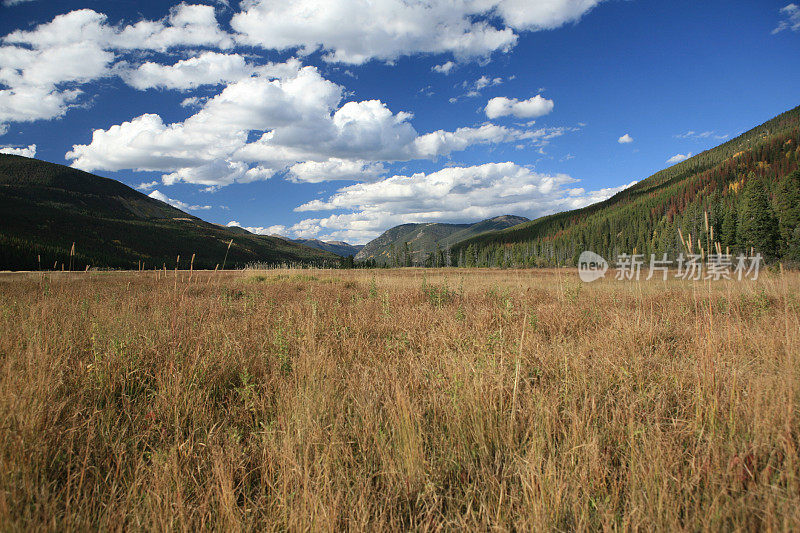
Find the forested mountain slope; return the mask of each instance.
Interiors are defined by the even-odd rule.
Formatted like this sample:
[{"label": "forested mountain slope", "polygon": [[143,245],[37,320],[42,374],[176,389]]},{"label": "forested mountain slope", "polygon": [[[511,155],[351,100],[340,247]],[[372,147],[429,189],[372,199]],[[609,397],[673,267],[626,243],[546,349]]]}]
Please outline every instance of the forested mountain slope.
[{"label": "forested mountain slope", "polygon": [[289,262],[338,263],[338,258],[332,254],[273,237],[258,236],[209,223],[141,193],[119,182],[60,165],[14,155],[0,154],[0,269],[20,270],[69,267],[82,270],[87,266],[125,268],[175,266],[179,254],[182,268],[188,268],[191,257],[195,254],[194,268],[214,268],[225,263],[226,267],[240,267],[250,262],[274,263]]},{"label": "forested mountain slope", "polygon": [[452,261],[462,266],[517,266],[574,264],[582,250],[590,250],[612,260],[620,253],[676,254],[684,249],[680,234],[687,243],[690,234],[696,251],[700,243],[706,250],[716,242],[734,252],[753,248],[773,260],[800,261],[800,175],[797,171],[800,157],[800,107],[797,107],[723,144],[657,173],[605,201],[582,209],[551,215],[502,231],[488,233],[461,241],[451,247]]},{"label": "forested mountain slope", "polygon": [[527,218],[510,215],[502,215],[471,224],[429,223],[412,223],[395,226],[364,246],[354,259],[363,262],[373,262],[377,265],[392,266],[410,266],[415,265],[444,266],[446,251],[455,242],[489,231],[503,229],[528,221]]}]

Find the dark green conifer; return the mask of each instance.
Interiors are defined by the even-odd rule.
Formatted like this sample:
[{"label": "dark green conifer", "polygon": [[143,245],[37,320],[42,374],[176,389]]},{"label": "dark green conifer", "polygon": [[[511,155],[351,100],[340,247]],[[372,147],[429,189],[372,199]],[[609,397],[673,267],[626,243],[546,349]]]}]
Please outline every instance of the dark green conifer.
[{"label": "dark green conifer", "polygon": [[739,213],[739,235],[741,243],[747,251],[754,247],[756,251],[767,257],[775,256],[777,252],[777,221],[771,207],[765,186],[762,182],[751,175],[743,193]]},{"label": "dark green conifer", "polygon": [[800,171],[796,171],[784,177],[780,182],[775,195],[776,214],[778,219],[779,244],[781,256],[791,260],[800,260]]}]

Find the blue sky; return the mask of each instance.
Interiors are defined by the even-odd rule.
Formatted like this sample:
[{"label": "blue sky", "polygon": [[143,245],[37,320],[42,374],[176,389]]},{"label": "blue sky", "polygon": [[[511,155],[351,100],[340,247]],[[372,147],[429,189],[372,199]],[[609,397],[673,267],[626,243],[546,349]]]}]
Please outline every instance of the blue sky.
[{"label": "blue sky", "polygon": [[290,3],[267,0],[194,3],[6,0],[0,9],[0,150],[70,165],[119,180],[220,225],[235,222],[257,232],[363,243],[398,223],[434,221],[467,222],[507,213],[534,217],[593,203],[687,156],[708,149],[800,103],[800,6],[783,1],[521,0],[451,0],[420,2],[393,0],[299,0]]}]

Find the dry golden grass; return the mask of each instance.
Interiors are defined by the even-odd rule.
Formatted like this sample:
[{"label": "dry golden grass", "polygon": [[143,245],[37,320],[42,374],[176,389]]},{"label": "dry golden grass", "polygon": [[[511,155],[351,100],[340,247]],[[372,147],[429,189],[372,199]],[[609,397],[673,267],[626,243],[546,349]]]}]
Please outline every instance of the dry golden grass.
[{"label": "dry golden grass", "polygon": [[95,529],[239,530],[493,529],[798,530],[800,524],[800,274],[765,276],[755,283],[627,282],[603,281],[581,286],[574,271],[385,270],[361,271],[178,272],[7,275],[0,278],[0,529]]}]

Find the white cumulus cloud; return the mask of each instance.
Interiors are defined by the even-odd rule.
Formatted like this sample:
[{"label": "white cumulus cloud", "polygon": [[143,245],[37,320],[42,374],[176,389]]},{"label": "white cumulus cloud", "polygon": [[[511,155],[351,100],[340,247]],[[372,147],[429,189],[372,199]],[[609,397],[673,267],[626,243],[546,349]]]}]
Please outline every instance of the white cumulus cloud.
[{"label": "white cumulus cloud", "polygon": [[376,179],[384,174],[385,168],[381,162],[370,162],[359,160],[349,160],[332,158],[326,161],[306,161],[294,164],[289,169],[289,179],[300,182],[317,183],[326,181],[341,180],[368,181]]},{"label": "white cumulus cloud", "polygon": [[241,34],[240,39],[245,43],[271,49],[285,50],[296,49],[304,55],[323,48],[326,61],[360,64],[373,59],[388,60],[416,53],[451,53],[463,57],[485,56],[497,50],[508,50],[517,42],[517,36],[511,28],[497,28],[485,22],[474,22],[469,19],[470,10],[464,1],[446,2],[432,2],[392,0],[297,0],[290,2],[270,0],[256,1],[250,0],[242,3],[243,11],[234,15],[231,22],[232,27]]},{"label": "white cumulus cloud", "polygon": [[4,154],[17,155],[31,158],[35,157],[37,149],[36,144],[32,144],[26,147],[0,146],[0,153]]},{"label": "white cumulus cloud", "polygon": [[[389,60],[416,53],[451,53],[458,57],[485,57],[496,51],[506,51],[516,44],[518,31],[533,31],[554,28],[579,19],[600,1],[594,0],[455,0],[436,2],[417,0],[297,0],[289,2],[274,0],[243,0],[242,11],[233,16],[231,24],[242,42],[270,49],[286,50],[296,49],[303,55],[322,49],[326,60],[331,61],[358,64],[374,59]],[[487,19],[496,19],[500,25],[492,25]]]},{"label": "white cumulus cloud", "polygon": [[[372,60],[393,61],[403,55],[448,53],[458,58],[486,57],[497,51],[507,51],[516,44],[519,32],[549,29],[578,20],[601,0],[538,0],[534,3],[523,0],[450,0],[444,2],[421,0],[300,0],[289,2],[273,0],[243,0],[231,21],[232,32],[221,28],[213,5],[181,3],[172,7],[163,19],[114,24],[103,13],[87,8],[73,10],[29,29],[13,31],[0,40],[0,131],[6,130],[9,123],[62,118],[71,107],[84,105],[92,95],[84,95],[84,85],[105,77],[118,76],[137,89],[189,90],[200,86],[234,82],[253,74],[255,68],[236,53],[218,53],[244,44],[271,50],[296,50],[300,55],[323,49],[325,60],[356,64]],[[146,59],[155,52],[170,52],[180,48],[190,56],[174,64],[166,65]],[[483,87],[503,81],[483,76],[466,96],[476,96]],[[434,66],[435,71],[448,75],[456,65],[453,60]],[[187,105],[197,101],[187,97]]]},{"label": "white cumulus cloud", "polygon": [[297,212],[330,211],[346,211],[321,218],[309,218],[286,228],[282,233],[294,237],[344,240],[348,242],[367,242],[391,226],[412,222],[471,222],[503,214],[517,214],[534,218],[562,210],[579,208],[605,199],[633,184],[593,191],[573,186],[579,181],[565,174],[550,175],[538,173],[514,163],[508,162],[465,167],[450,167],[429,174],[397,175],[376,182],[355,184],[341,189],[326,199],[310,201],[296,208]]},{"label": "white cumulus cloud", "polygon": [[500,97],[496,97],[489,100],[485,108],[485,113],[488,118],[493,119],[511,115],[520,118],[535,118],[551,113],[554,107],[554,101],[538,95],[529,99],[521,101],[515,98]]},{"label": "white cumulus cloud", "polygon": [[[0,46],[0,130],[7,123],[60,118],[83,94],[80,85],[130,69],[116,68],[118,54],[146,51],[163,51],[180,46],[209,46],[217,48],[230,48],[233,44],[233,38],[219,28],[213,6],[181,4],[172,8],[165,19],[157,21],[144,20],[128,26],[115,26],[108,23],[106,15],[90,9],[81,9],[57,16],[51,21],[37,26],[31,30],[17,30],[3,37]],[[170,86],[170,81],[178,77],[175,67],[160,71],[150,63],[145,63],[141,72],[131,79],[141,86]],[[190,70],[192,64],[179,64],[179,70]],[[151,79],[160,73],[166,81],[160,82]]]},{"label": "white cumulus cloud", "polygon": [[217,85],[238,80],[249,76],[254,70],[254,66],[248,66],[243,56],[236,54],[225,54],[209,51],[194,57],[179,61],[172,65],[163,65],[152,62],[146,62],[135,67],[122,68],[122,77],[128,84],[137,89],[159,88],[185,90],[191,89],[204,85]]},{"label": "white cumulus cloud", "polygon": [[534,130],[526,130],[487,123],[477,127],[467,127],[459,128],[452,132],[440,130],[419,136],[414,141],[413,153],[419,158],[433,158],[464,150],[470,146],[480,144],[496,144],[519,141],[529,141],[538,146],[546,145],[549,140],[562,135],[571,129],[565,128],[541,128]]},{"label": "white cumulus cloud", "polygon": [[107,75],[109,67],[114,58],[113,54],[91,43],[80,44],[72,43],[42,49],[11,46],[0,46],[0,88],[0,105],[0,124],[11,122],[24,122],[61,117],[82,93],[76,86]]},{"label": "white cumulus cloud", "polygon": [[345,89],[322,77],[317,69],[292,61],[259,69],[259,74],[229,84],[220,93],[201,104],[200,110],[182,122],[167,124],[157,114],[145,114],[106,129],[94,130],[90,144],[76,145],[66,155],[74,167],[89,171],[130,169],[163,172],[163,183],[186,182],[214,186],[265,179],[287,169],[290,180],[315,182],[338,179],[374,179],[383,171],[382,162],[434,158],[475,145],[525,141],[539,146],[567,130],[526,130],[487,124],[419,135],[411,123],[412,115],[403,111],[395,113],[379,100],[342,102]]},{"label": "white cumulus cloud", "polygon": [[432,71],[446,75],[449,75],[452,70],[455,66],[455,63],[452,61],[448,61],[446,62],[432,67]]},{"label": "white cumulus cloud", "polygon": [[176,46],[208,46],[218,48],[230,48],[234,43],[232,37],[219,26],[213,6],[182,3],[170,9],[169,15],[165,19],[157,21],[143,20],[131,25],[123,26],[115,26],[108,23],[106,15],[90,9],[81,9],[57,16],[51,22],[38,25],[35,29],[28,31],[22,30],[14,31],[2,39],[7,43],[22,44],[39,49],[82,43],[89,44],[110,50],[152,50],[165,51]]},{"label": "white cumulus cloud", "polygon": [[633,138],[630,134],[626,133],[618,139],[618,143],[623,144],[627,144],[635,142]]},{"label": "white cumulus cloud", "polygon": [[666,162],[666,163],[671,165],[674,164],[681,162],[690,158],[694,154],[690,153],[684,154],[677,154],[669,158]]},{"label": "white cumulus cloud", "polygon": [[167,196],[158,190],[154,190],[147,196],[163,202],[183,211],[198,210],[206,210],[211,209],[211,205],[191,205],[179,200],[167,197]]},{"label": "white cumulus cloud", "polygon": [[231,221],[226,225],[229,227],[237,227],[245,229],[250,232],[259,235],[282,236],[287,232],[287,227],[284,225],[273,225],[265,227],[249,227],[243,226],[237,221]]}]

